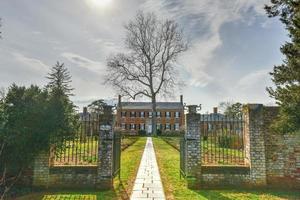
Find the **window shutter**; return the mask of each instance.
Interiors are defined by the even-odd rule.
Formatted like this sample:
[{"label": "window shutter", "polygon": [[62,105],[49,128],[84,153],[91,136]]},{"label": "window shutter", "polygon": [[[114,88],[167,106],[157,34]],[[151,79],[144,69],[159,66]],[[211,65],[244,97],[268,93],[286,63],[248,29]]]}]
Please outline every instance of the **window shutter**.
[{"label": "window shutter", "polygon": [[176,130],[176,124],[174,124],[173,129],[174,130]]},{"label": "window shutter", "polygon": [[182,112],[178,112],[178,117],[180,117],[181,113]]},{"label": "window shutter", "polygon": [[165,131],[167,127],[167,126],[165,123]]}]

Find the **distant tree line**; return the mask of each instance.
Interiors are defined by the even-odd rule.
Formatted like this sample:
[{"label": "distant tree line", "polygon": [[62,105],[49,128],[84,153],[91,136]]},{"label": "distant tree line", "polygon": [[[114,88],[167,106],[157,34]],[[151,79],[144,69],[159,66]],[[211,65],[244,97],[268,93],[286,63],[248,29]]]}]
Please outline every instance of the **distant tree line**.
[{"label": "distant tree line", "polygon": [[68,136],[76,132],[77,126],[77,116],[75,112],[75,107],[69,98],[73,89],[70,87],[71,77],[64,64],[57,63],[52,69],[47,78],[49,81],[45,87],[41,87],[34,85],[27,87],[13,84],[8,88],[6,92],[2,89],[0,92],[0,199],[3,200],[9,191],[19,179],[24,171],[28,168],[38,154],[43,151],[48,151],[52,144],[58,144],[57,140],[58,136]]},{"label": "distant tree line", "polygon": [[243,104],[242,104],[239,102],[223,101],[225,102],[220,102],[218,107],[220,111],[226,115],[235,116],[242,114],[242,110]]}]

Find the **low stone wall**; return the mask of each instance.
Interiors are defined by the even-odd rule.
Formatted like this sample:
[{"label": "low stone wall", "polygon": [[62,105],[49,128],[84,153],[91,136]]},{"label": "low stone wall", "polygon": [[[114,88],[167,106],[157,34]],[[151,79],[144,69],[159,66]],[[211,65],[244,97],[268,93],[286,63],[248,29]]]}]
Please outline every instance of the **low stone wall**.
[{"label": "low stone wall", "polygon": [[250,167],[244,166],[239,167],[225,166],[202,166],[201,169],[202,174],[201,175],[201,187],[204,188],[216,188],[220,187],[220,188],[236,186],[248,187],[252,187],[251,180]]},{"label": "low stone wall", "polygon": [[33,185],[38,187],[53,188],[97,188],[97,183],[96,181],[98,176],[97,173],[97,166],[49,166],[49,155],[46,153],[42,153],[35,161],[35,165],[33,172]]}]

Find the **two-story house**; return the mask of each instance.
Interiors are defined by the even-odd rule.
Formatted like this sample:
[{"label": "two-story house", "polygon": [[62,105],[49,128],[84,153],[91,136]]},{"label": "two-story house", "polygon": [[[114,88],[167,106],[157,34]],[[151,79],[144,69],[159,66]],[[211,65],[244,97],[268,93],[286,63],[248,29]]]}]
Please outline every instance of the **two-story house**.
[{"label": "two-story house", "polygon": [[136,133],[140,130],[144,130],[148,133],[152,133],[152,118],[154,114],[156,115],[157,129],[164,131],[179,131],[180,127],[184,126],[184,112],[183,97],[181,94],[179,102],[157,102],[157,112],[155,113],[152,112],[152,102],[121,102],[121,96],[119,96],[119,99],[116,116],[116,124],[123,132],[127,132]]}]

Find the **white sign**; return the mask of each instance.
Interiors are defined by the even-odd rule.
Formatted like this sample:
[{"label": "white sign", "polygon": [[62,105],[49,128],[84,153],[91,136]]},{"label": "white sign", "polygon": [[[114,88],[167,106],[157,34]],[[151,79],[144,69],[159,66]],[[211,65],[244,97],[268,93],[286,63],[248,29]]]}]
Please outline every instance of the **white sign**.
[{"label": "white sign", "polygon": [[110,130],[111,130],[111,125],[101,125],[100,128],[100,130],[107,130],[105,131]]}]

